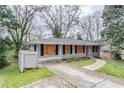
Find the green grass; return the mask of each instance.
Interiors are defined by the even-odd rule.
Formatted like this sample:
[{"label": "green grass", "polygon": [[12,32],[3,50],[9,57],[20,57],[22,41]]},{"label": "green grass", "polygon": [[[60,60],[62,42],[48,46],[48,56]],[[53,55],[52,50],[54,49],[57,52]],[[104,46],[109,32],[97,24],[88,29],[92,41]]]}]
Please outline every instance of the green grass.
[{"label": "green grass", "polygon": [[95,64],[95,61],[91,59],[84,59],[80,61],[77,61],[67,62],[68,64],[73,65],[79,67],[81,67],[93,64],[94,62]]},{"label": "green grass", "polygon": [[124,79],[124,61],[120,62],[119,62],[112,60],[107,60],[105,66],[104,66],[96,71],[101,72],[108,75],[114,76],[121,79]]},{"label": "green grass", "polygon": [[0,71],[0,87],[10,88],[19,87],[30,83],[37,80],[52,76],[54,75],[54,73],[49,71],[50,70],[44,69],[46,68],[41,69],[37,69],[27,70],[23,73],[20,73],[18,69],[19,69],[18,66],[18,64],[13,64],[15,65],[11,66],[5,68],[1,70]]}]

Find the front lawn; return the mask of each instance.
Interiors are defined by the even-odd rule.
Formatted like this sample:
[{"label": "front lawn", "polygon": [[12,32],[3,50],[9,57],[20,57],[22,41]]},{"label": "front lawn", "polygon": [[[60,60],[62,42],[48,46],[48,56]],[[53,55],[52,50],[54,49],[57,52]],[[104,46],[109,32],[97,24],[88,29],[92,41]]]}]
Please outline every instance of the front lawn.
[{"label": "front lawn", "polygon": [[101,68],[96,71],[100,72],[105,73],[105,74],[117,77],[117,78],[124,79],[124,61],[120,62],[119,62],[112,60],[107,60],[105,65]]},{"label": "front lawn", "polygon": [[46,68],[41,69],[37,69],[27,70],[23,73],[20,73],[18,69],[19,69],[18,64],[15,64],[15,65],[7,67],[1,70],[0,71],[0,87],[4,87],[6,88],[10,87],[11,88],[15,87],[19,87],[30,83],[37,80],[52,76],[54,75],[54,73],[49,71],[50,70],[44,69]]},{"label": "front lawn", "polygon": [[91,59],[83,59],[79,61],[75,61],[67,62],[68,64],[73,65],[79,67],[81,67],[93,64],[94,62],[95,64],[95,61]]}]

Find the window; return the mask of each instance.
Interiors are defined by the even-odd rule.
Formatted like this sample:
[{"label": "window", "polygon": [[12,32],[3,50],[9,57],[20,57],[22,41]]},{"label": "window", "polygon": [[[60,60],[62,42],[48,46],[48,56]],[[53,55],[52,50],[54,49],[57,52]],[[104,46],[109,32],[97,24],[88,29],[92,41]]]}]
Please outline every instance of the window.
[{"label": "window", "polygon": [[72,54],[72,45],[70,45],[70,54]]},{"label": "window", "polygon": [[75,53],[77,53],[77,45],[75,45]]},{"label": "window", "polygon": [[83,46],[83,53],[85,53],[85,46]]}]

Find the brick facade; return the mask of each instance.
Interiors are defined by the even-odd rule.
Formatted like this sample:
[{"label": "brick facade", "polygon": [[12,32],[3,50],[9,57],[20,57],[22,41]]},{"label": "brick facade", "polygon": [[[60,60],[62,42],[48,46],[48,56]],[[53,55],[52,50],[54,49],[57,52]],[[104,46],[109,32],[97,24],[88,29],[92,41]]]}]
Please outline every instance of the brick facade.
[{"label": "brick facade", "polygon": [[107,59],[112,59],[112,53],[109,51],[103,51],[101,57]]}]

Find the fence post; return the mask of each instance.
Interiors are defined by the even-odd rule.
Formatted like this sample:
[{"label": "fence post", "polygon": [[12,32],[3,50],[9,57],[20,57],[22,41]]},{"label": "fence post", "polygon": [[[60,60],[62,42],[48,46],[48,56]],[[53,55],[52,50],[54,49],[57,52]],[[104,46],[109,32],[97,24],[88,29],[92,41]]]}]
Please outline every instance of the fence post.
[{"label": "fence post", "polygon": [[24,72],[24,54],[22,54],[22,51],[19,51],[19,64],[20,72]]}]

